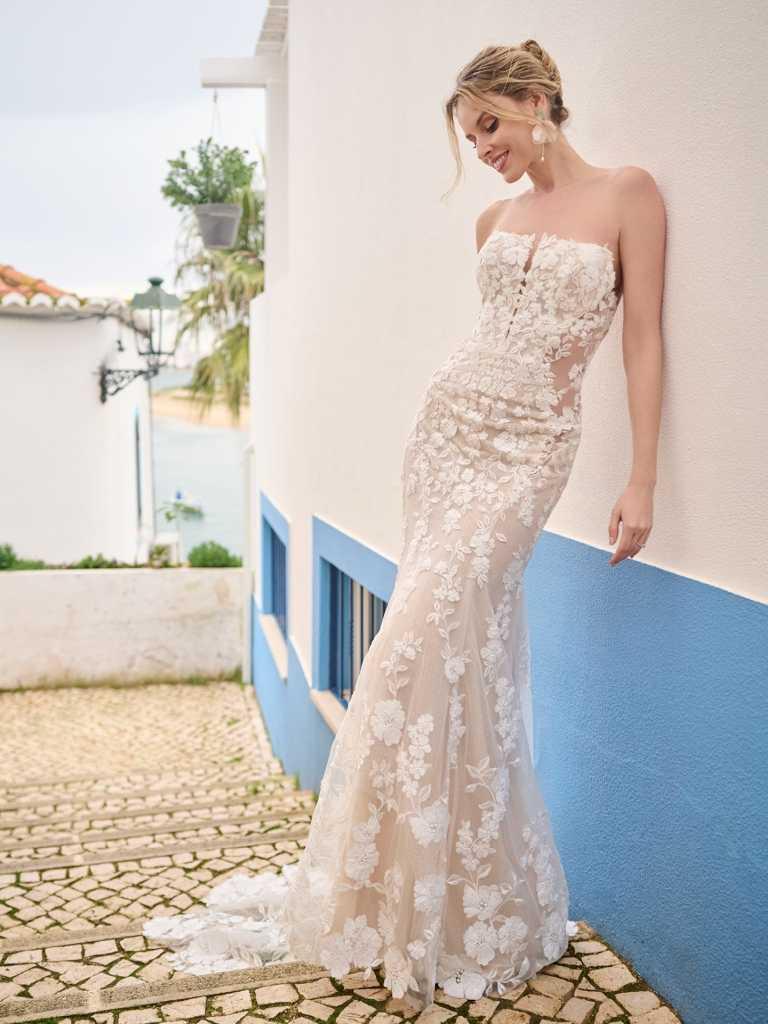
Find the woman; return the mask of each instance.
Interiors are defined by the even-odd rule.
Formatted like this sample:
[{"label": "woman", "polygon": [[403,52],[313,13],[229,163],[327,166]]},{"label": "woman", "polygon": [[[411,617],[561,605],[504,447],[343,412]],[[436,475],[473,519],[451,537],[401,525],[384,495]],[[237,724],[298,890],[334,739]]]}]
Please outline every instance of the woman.
[{"label": "woman", "polygon": [[585,163],[559,129],[567,117],[557,67],[533,39],[517,47],[486,47],[462,71],[444,110],[460,170],[454,118],[482,162],[510,183],[527,174],[533,186],[518,196],[493,203],[477,220],[477,280],[483,297],[475,327],[430,379],[408,438],[402,468],[403,518],[398,576],[382,624],[366,656],[341,727],[332,745],[303,857],[280,874],[232,875],[209,893],[208,908],[147,922],[145,933],[177,949],[176,966],[196,973],[282,959],[322,964],[334,976],[381,965],[382,982],[398,997],[413,993],[421,1005],[432,1005],[436,983],[449,995],[471,998],[505,992],[563,956],[576,926],[567,918],[569,891],[532,764],[528,637],[522,575],[542,528],[568,479],[581,434],[581,383],[588,363],[611,324],[623,290],[625,359],[634,442],[632,473],[609,518],[609,542],[621,538],[610,565],[637,554],[651,529],[660,397],[660,318],[665,236],[665,210],[650,174],[638,168],[604,169]]}]

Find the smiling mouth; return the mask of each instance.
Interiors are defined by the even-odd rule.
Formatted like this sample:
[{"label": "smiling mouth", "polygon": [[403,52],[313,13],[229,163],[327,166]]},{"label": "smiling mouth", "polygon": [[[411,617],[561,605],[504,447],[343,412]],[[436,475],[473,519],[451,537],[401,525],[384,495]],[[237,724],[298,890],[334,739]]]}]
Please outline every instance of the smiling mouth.
[{"label": "smiling mouth", "polygon": [[508,151],[505,151],[504,154],[498,156],[491,164],[497,171],[501,172],[505,166],[508,155]]}]

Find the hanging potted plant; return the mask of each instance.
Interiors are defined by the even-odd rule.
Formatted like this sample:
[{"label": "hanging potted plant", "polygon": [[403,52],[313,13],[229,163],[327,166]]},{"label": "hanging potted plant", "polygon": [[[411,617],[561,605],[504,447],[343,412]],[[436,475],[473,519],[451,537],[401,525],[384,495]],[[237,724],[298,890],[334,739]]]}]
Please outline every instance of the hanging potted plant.
[{"label": "hanging potted plant", "polygon": [[186,150],[182,150],[177,158],[168,161],[170,168],[162,188],[162,193],[175,208],[192,208],[196,216],[199,230],[206,248],[215,249],[227,249],[232,247],[236,239],[242,212],[242,193],[250,186],[256,162],[247,161],[247,151],[234,147],[220,146],[210,137],[198,143],[195,150],[196,158],[188,159]]}]

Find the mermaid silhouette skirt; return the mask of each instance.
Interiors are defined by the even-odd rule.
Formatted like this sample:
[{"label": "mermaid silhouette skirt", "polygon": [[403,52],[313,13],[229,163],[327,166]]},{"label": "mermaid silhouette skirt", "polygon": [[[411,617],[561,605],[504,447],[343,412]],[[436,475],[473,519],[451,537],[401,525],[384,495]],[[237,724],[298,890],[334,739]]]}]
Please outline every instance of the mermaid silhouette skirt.
[{"label": "mermaid silhouette skirt", "polygon": [[502,993],[562,957],[576,926],[568,918],[569,890],[533,766],[529,637],[522,576],[538,537],[568,479],[580,438],[580,386],[584,371],[615,310],[613,263],[604,247],[544,235],[526,265],[533,236],[494,232],[480,253],[477,275],[484,301],[475,328],[431,377],[408,436],[403,457],[401,551],[395,584],[382,622],[364,660],[343,720],[332,744],[306,843],[298,861],[277,873],[232,875],[210,891],[204,908],[146,922],[145,934],[172,947],[174,965],[193,974],[294,959],[324,966],[334,978],[380,966],[384,984],[396,997],[411,996],[423,1007],[433,1004],[436,985],[446,994],[470,998]]}]

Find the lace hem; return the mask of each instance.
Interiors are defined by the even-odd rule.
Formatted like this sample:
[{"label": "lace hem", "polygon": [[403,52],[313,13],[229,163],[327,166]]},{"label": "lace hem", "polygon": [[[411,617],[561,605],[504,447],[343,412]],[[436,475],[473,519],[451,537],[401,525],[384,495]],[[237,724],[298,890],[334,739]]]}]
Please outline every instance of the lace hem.
[{"label": "lace hem", "polygon": [[[198,976],[221,972],[303,960],[293,955],[287,937],[284,916],[287,896],[297,864],[284,866],[280,874],[270,871],[249,875],[242,872],[231,876],[210,890],[205,900],[206,906],[175,915],[149,919],[143,926],[143,936],[169,947],[168,963],[178,971]],[[506,983],[487,978],[480,970],[454,969],[449,956],[438,962],[438,986],[445,995],[475,999],[485,995],[501,995],[509,988],[526,979]],[[382,957],[350,957],[353,970],[363,970],[366,978],[372,977],[373,969],[383,963]],[[578,924],[568,919],[562,952],[550,962],[555,962],[566,950],[570,936],[576,935]],[[383,983],[397,998],[406,995],[398,983],[385,978]],[[322,963],[332,977],[340,980],[344,975],[334,974],[331,964]],[[526,977],[532,976],[537,970],[530,970]]]}]

